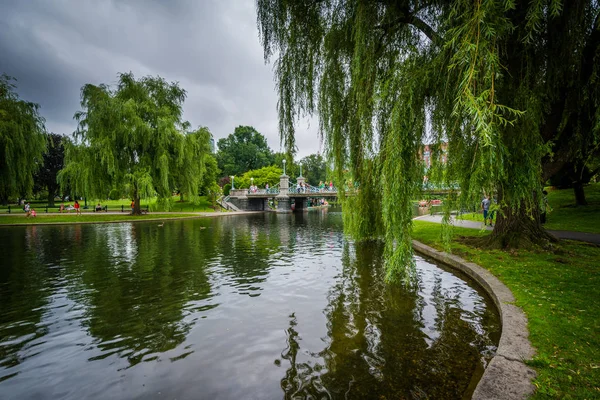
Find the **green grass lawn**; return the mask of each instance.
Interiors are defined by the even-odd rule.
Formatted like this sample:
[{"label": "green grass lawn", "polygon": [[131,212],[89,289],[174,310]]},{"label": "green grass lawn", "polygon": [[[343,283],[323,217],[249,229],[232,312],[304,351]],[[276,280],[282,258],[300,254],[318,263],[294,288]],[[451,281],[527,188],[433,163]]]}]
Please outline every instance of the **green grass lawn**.
[{"label": "green grass lawn", "polygon": [[483,216],[482,212],[477,212],[473,213],[464,213],[457,216],[457,219],[461,219],[468,220],[472,221],[483,222]]},{"label": "green grass lawn", "polygon": [[[474,262],[490,271],[511,289],[516,299],[516,304],[524,310],[529,320],[530,339],[538,354],[529,364],[537,370],[538,376],[534,383],[538,389],[533,398],[598,399],[600,395],[600,247],[580,242],[562,241],[555,252],[531,251],[506,252],[498,250],[481,250],[455,241],[460,237],[479,237],[490,233],[466,228],[453,228],[453,240],[450,245],[453,253],[467,260]],[[438,249],[443,250],[439,224],[414,221],[414,238]]]},{"label": "green grass lawn", "polygon": [[0,224],[12,224],[10,225],[27,224],[54,223],[81,223],[104,222],[115,222],[134,221],[158,219],[169,218],[186,218],[193,217],[193,214],[164,213],[158,214],[154,213],[138,216],[133,216],[127,213],[121,214],[85,214],[78,216],[71,212],[71,214],[55,215],[49,215],[39,214],[34,218],[28,218],[24,215],[18,215],[4,216],[0,217]]},{"label": "green grass lawn", "polygon": [[552,190],[548,189],[548,204],[554,209],[547,214],[547,222],[545,227],[550,230],[563,230],[596,233],[600,233],[600,183],[594,183],[585,187],[585,195],[589,205],[581,207],[576,207],[574,193],[572,189]]},{"label": "green grass lawn", "polygon": [[[214,211],[206,196],[201,196],[197,204],[188,201],[180,202],[178,196],[173,196],[171,203],[171,207],[169,212],[209,212]],[[122,208],[125,212],[130,211],[131,199],[121,199],[119,200],[88,200],[88,209],[83,209],[84,201],[79,201],[82,207],[81,211],[85,213],[90,212],[94,212],[94,206],[99,203],[103,206],[108,206],[108,211],[121,211]],[[166,212],[165,207],[161,207],[156,204],[156,198],[144,200],[141,201],[142,210],[148,206],[151,212]],[[31,207],[35,209],[39,215],[45,212],[47,201],[30,201]],[[22,208],[15,204],[11,204],[11,213],[20,214],[24,214]],[[48,212],[58,212],[61,202],[57,201],[54,208],[49,208]],[[0,206],[0,213],[6,213],[8,210],[7,206]],[[72,205],[73,201],[64,202],[65,206]]]},{"label": "green grass lawn", "polygon": [[[600,233],[600,183],[594,183],[585,187],[586,198],[588,202],[588,206],[576,207],[573,189],[548,189],[548,203],[553,210],[547,214],[547,223],[544,225],[547,230],[556,230],[575,231],[593,233]],[[483,216],[481,212],[460,214],[460,219],[483,222]]]}]

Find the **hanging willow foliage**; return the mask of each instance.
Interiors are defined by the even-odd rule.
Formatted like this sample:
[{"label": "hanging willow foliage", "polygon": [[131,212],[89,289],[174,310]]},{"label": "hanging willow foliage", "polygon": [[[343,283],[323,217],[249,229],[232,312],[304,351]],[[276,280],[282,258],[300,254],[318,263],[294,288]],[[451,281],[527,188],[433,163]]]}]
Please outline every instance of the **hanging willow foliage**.
[{"label": "hanging willow foliage", "polygon": [[21,100],[16,92],[16,86],[12,83],[13,79],[3,74],[0,77],[0,203],[7,204],[9,196],[25,196],[30,194],[34,183],[34,174],[42,162],[42,158],[47,146],[46,135],[44,120],[39,113],[39,108],[37,104]]},{"label": "hanging willow foliage", "polygon": [[[524,0],[401,0],[256,0],[258,25],[266,62],[274,56],[281,138],[289,152],[295,151],[295,122],[299,115],[319,113],[320,130],[340,184],[346,171],[361,187],[356,194],[343,198],[345,229],[356,239],[385,238],[389,280],[410,276],[412,261],[411,238],[412,201],[418,196],[424,174],[419,155],[423,142],[432,143],[434,166],[429,173],[432,183],[452,188],[445,208],[448,221],[450,209],[480,203],[483,193],[497,195],[501,214],[488,243],[502,247],[546,243],[554,239],[541,228],[537,211],[544,161],[559,151],[573,147],[570,140],[558,141],[584,122],[591,127],[598,125],[598,17],[598,1]],[[564,99],[570,92],[580,103],[591,101],[581,113]],[[447,157],[448,163],[435,162],[441,157]],[[590,128],[588,135],[599,135]]]},{"label": "hanging willow foliage", "polygon": [[65,150],[65,167],[60,173],[58,178],[62,185],[68,185],[76,194],[96,198],[105,198],[112,189],[116,188],[131,197],[135,202],[135,212],[140,213],[140,199],[158,196],[158,202],[168,209],[173,190],[177,189],[190,195],[193,201],[197,197],[199,186],[205,169],[204,158],[209,152],[210,133],[205,127],[189,134],[181,133],[190,125],[182,120],[182,107],[186,92],[175,83],[169,83],[159,77],[146,77],[136,80],[132,74],[119,74],[119,82],[116,90],[104,85],[97,86],[89,84],[82,88],[82,110],[74,115],[79,123],[74,143],[67,143]]}]

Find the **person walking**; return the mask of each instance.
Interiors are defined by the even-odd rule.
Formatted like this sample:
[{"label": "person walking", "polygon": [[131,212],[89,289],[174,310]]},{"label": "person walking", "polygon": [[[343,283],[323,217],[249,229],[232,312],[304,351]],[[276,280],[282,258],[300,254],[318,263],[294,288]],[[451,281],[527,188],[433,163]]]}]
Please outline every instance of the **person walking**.
[{"label": "person walking", "polygon": [[548,212],[552,211],[552,209],[548,203],[548,199],[547,198],[548,192],[545,190],[543,190],[542,193],[543,194],[541,208],[540,218],[540,222],[541,224],[545,224],[546,223],[547,213]]},{"label": "person walking", "polygon": [[[487,222],[490,205],[491,204],[490,197],[488,194],[487,196],[485,196],[481,203],[481,209],[483,210],[484,224],[485,225],[487,225]],[[491,222],[490,220],[490,224],[491,226]]]},{"label": "person walking", "polygon": [[75,200],[74,206],[76,213],[76,215],[80,215],[80,206],[77,200]]}]

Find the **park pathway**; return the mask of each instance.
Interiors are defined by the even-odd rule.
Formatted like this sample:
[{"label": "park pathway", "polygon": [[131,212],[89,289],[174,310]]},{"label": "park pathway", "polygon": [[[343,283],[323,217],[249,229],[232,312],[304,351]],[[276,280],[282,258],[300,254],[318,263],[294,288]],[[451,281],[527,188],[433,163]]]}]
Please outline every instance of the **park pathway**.
[{"label": "park pathway", "polygon": [[[576,240],[600,245],[600,234],[570,231],[548,230],[548,232],[560,239]],[[475,229],[480,229],[484,228],[487,230],[492,230],[493,228],[489,226],[482,226],[482,222],[458,219],[453,218],[452,221],[453,225],[459,227]],[[437,214],[433,215],[425,215],[413,218],[416,220],[426,221],[427,222],[442,223],[442,215]]]}]

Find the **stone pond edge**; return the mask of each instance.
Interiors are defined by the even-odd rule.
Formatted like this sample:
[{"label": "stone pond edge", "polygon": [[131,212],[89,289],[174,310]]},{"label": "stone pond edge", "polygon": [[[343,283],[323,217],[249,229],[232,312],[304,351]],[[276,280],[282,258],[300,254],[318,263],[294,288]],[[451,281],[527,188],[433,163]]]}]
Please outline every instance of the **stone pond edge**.
[{"label": "stone pond edge", "polygon": [[522,310],[514,305],[515,299],[509,288],[487,270],[472,262],[468,262],[457,256],[435,249],[413,239],[413,248],[419,253],[443,263],[466,274],[476,281],[491,297],[499,311],[501,322],[501,336],[496,354],[488,364],[473,394],[472,399],[481,400],[525,399],[535,392],[535,387],[531,382],[536,376],[536,372],[523,362],[532,358],[535,353],[535,350],[528,339],[527,318]]}]

